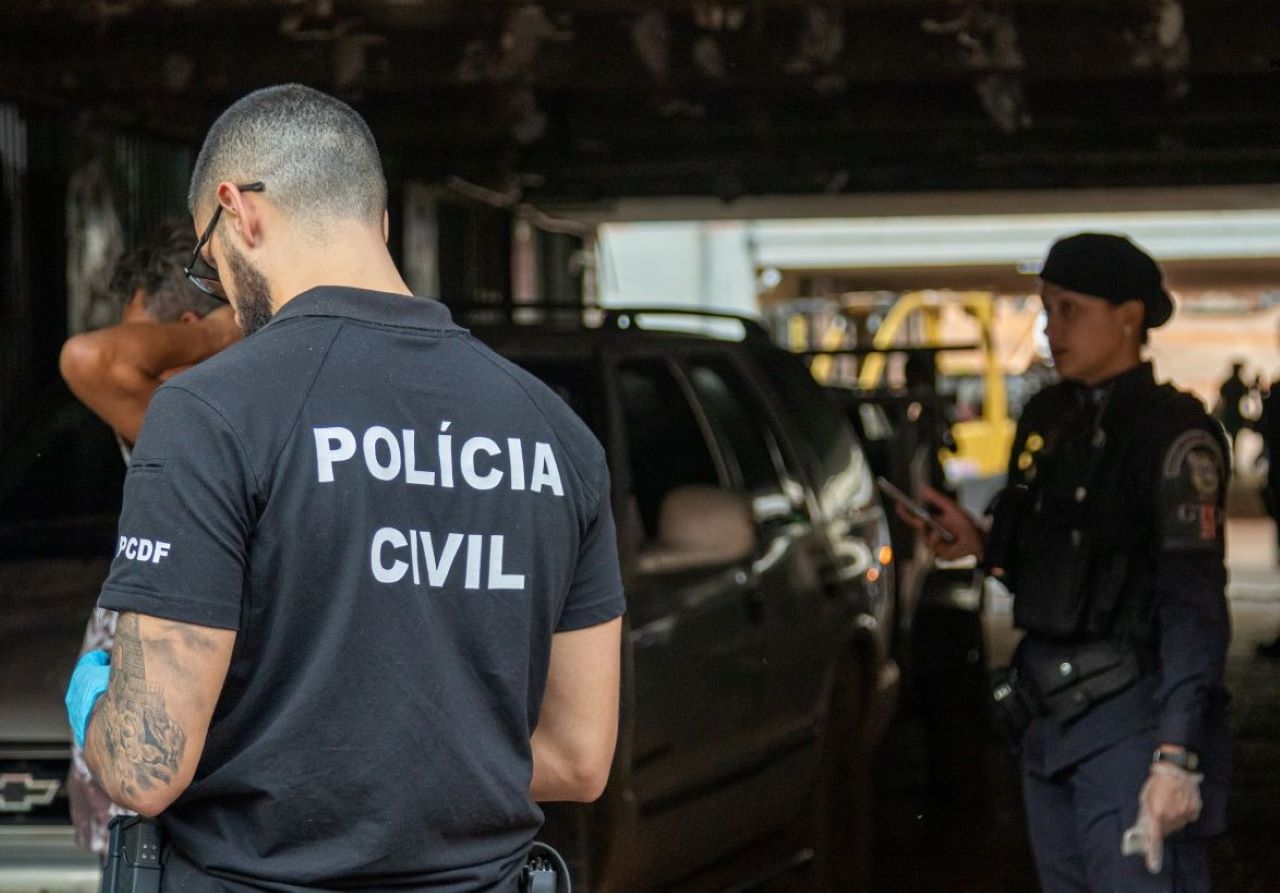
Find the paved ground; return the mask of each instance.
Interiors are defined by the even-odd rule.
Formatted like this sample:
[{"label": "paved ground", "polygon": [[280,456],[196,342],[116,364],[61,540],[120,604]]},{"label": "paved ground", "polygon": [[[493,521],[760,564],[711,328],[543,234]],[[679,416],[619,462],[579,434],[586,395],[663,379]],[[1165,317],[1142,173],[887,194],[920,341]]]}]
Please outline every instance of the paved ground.
[{"label": "paved ground", "polygon": [[[975,672],[968,653],[978,638],[973,618],[952,617],[930,634],[950,637],[957,663],[940,697],[955,719],[950,730],[932,730],[934,736],[953,744],[943,749],[942,776],[953,779],[948,786],[930,785],[929,732],[919,717],[905,713],[881,751],[877,780],[877,824],[875,891],[910,893],[1021,893],[1038,889],[1027,848],[1015,764],[991,735],[977,734],[971,722]],[[1255,646],[1280,630],[1280,574],[1275,565],[1275,531],[1270,521],[1252,516],[1257,506],[1244,486],[1233,495],[1233,518],[1229,526],[1230,599],[1234,628],[1227,680],[1233,695],[1234,776],[1231,830],[1212,850],[1216,890],[1236,893],[1280,890],[1280,848],[1275,843],[1280,817],[1280,663],[1255,658]],[[1015,642],[1006,605],[996,601],[983,619],[988,664],[1000,664]]]}]

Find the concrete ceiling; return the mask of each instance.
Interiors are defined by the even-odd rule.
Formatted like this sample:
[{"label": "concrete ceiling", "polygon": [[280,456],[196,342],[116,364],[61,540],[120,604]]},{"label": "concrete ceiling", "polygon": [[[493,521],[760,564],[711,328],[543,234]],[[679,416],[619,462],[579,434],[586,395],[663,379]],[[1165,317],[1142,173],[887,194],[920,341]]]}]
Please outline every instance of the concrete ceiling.
[{"label": "concrete ceiling", "polygon": [[550,0],[543,2],[406,0],[8,0],[0,6],[0,99],[89,113],[95,119],[196,144],[210,121],[229,101],[255,87],[285,81],[307,82],[351,100],[371,121],[394,176],[440,180],[458,176],[514,199],[590,203],[625,196],[705,196],[728,200],[764,195],[836,195],[964,190],[1195,186],[1275,183],[1280,177],[1280,14],[1273,0]]}]

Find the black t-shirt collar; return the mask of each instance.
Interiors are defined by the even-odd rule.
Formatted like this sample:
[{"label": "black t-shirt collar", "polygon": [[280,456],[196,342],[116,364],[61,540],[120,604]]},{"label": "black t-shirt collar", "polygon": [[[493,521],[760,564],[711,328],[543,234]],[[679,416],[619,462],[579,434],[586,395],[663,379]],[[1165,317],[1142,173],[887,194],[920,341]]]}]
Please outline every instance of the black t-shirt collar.
[{"label": "black t-shirt collar", "polygon": [[453,320],[447,307],[439,300],[342,286],[320,286],[305,291],[292,299],[273,316],[271,324],[294,317],[313,316],[342,317],[385,325],[431,330],[460,330]]}]

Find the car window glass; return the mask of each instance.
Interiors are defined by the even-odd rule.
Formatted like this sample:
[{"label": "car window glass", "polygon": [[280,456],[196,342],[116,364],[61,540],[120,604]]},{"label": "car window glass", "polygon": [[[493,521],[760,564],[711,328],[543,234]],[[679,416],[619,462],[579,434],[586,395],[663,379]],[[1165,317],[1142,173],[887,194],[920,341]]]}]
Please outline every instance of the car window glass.
[{"label": "car window glass", "polygon": [[728,449],[736,463],[744,490],[751,499],[756,520],[791,516],[793,509],[803,505],[803,495],[795,493],[785,484],[786,470],[778,440],[759,397],[737,369],[724,357],[698,357],[689,364],[689,378],[696,396],[728,445]]},{"label": "car window glass", "polygon": [[830,516],[866,507],[874,501],[874,482],[864,455],[853,433],[852,427],[840,407],[821,390],[808,371],[797,359],[779,350],[759,350],[756,355],[776,393],[785,396],[785,404],[796,425],[795,434],[803,449],[803,458],[824,509]]},{"label": "car window glass", "polygon": [[647,538],[656,539],[660,509],[665,495],[676,487],[693,485],[722,486],[715,462],[701,427],[673,372],[664,360],[625,361],[618,367],[619,395],[624,416],[632,494]]}]

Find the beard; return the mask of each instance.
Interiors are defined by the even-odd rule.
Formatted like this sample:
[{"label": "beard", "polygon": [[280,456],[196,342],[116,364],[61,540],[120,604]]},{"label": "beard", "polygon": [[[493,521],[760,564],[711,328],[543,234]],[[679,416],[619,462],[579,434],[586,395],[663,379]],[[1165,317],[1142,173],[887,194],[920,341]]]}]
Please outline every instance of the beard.
[{"label": "beard", "polygon": [[271,321],[274,311],[272,305],[269,285],[262,273],[250,265],[246,258],[233,246],[227,243],[225,250],[228,270],[236,297],[234,307],[245,337],[253,334]]}]

